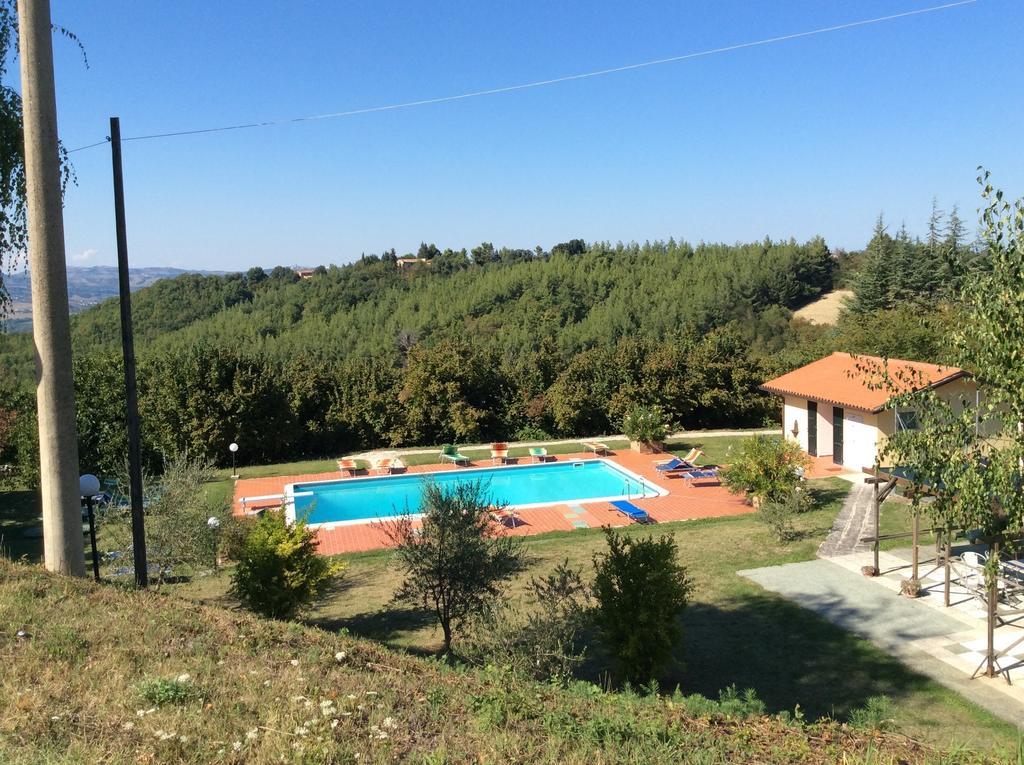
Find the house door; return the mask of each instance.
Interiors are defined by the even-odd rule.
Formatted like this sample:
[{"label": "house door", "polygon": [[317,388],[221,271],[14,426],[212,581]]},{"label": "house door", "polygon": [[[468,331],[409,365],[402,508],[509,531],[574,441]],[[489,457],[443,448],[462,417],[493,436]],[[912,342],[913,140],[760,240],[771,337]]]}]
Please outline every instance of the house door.
[{"label": "house door", "polygon": [[844,412],[843,408],[837,407],[833,407],[833,463],[843,465],[844,424]]},{"label": "house door", "polygon": [[807,450],[809,455],[813,456],[817,456],[817,402],[813,401],[807,401]]}]

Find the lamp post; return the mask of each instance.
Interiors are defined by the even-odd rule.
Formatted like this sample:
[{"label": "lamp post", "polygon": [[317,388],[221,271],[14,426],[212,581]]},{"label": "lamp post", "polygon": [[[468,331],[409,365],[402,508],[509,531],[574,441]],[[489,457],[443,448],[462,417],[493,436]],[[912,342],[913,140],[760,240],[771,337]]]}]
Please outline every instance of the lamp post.
[{"label": "lamp post", "polygon": [[91,549],[94,578],[96,582],[100,582],[99,563],[96,540],[93,498],[100,493],[100,481],[95,475],[86,474],[79,477],[80,496],[84,499],[87,509]]},{"label": "lamp post", "polygon": [[211,533],[213,541],[213,566],[215,572],[218,567],[218,539],[221,523],[219,517],[213,516],[209,518],[207,523]]},{"label": "lamp post", "polygon": [[233,442],[229,445],[229,450],[232,456],[232,472],[231,479],[238,479],[237,471],[235,466],[236,462],[236,454],[239,448],[237,443]]}]

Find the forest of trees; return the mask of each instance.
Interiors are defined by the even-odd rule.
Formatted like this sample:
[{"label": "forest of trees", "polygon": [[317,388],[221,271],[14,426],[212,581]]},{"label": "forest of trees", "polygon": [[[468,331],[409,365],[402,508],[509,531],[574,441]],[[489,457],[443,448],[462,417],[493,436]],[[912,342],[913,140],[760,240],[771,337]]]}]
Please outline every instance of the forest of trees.
[{"label": "forest of trees", "polygon": [[[230,441],[242,442],[248,462],[265,462],[393,445],[586,435],[616,431],[631,404],[659,404],[675,426],[687,428],[760,425],[773,419],[777,405],[756,388],[763,380],[836,349],[942,361],[944,329],[955,317],[948,277],[916,287],[913,301],[894,291],[881,301],[873,278],[881,258],[904,258],[898,288],[907,290],[907,263],[923,274],[922,259],[939,255],[953,265],[970,252],[959,235],[925,243],[888,235],[881,223],[865,252],[834,257],[823,240],[693,246],[673,241],[611,246],[572,240],[546,251],[497,249],[487,242],[467,253],[424,244],[417,255],[430,263],[409,270],[397,269],[394,250],[341,267],[321,268],[308,280],[283,267],[218,276],[183,275],[137,292],[133,299],[145,459],[157,471],[166,457],[185,453],[223,463]],[[123,387],[116,300],[75,316],[73,326],[82,464],[95,472],[116,473],[124,462]],[[20,481],[31,480],[35,429],[31,394],[31,337],[0,334],[0,408],[14,413],[0,460],[22,466]],[[793,320],[791,311],[831,290],[837,272],[854,266],[855,298],[836,328]]]}]

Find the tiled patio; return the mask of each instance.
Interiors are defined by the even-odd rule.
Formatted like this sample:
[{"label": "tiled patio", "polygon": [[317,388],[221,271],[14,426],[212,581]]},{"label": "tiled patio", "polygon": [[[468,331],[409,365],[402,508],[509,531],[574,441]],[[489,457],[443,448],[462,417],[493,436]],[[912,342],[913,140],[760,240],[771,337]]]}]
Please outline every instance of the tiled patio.
[{"label": "tiled patio", "polygon": [[[656,523],[745,514],[753,511],[742,498],[732,495],[714,479],[687,481],[662,475],[653,468],[660,455],[646,455],[628,451],[610,453],[607,458],[669,492],[666,496],[634,500],[635,504],[645,510]],[[517,511],[520,521],[515,527],[505,524],[506,533],[525,536],[553,531],[569,531],[580,528],[597,528],[603,525],[621,526],[629,524],[628,520],[606,503],[561,504]],[[388,546],[386,535],[378,523],[366,523],[319,529],[320,551],[327,555],[377,549]],[[242,514],[242,498],[283,494],[285,484],[344,479],[340,471],[330,473],[237,480],[234,493],[234,513]],[[406,468],[406,473],[419,473],[466,469],[450,465],[431,464]],[[586,453],[552,456],[549,461],[574,461],[595,459],[595,455]],[[490,467],[490,460],[482,460],[470,465],[476,467]],[[529,463],[529,458],[520,458],[519,464]]]}]

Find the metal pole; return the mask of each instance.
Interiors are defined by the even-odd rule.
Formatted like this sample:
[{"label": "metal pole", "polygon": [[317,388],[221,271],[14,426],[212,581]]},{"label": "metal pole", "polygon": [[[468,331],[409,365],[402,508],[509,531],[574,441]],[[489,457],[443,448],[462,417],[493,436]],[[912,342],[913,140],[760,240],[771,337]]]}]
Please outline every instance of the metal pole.
[{"label": "metal pole", "polygon": [[[985,572],[987,586],[987,594],[986,657],[986,676],[995,677],[996,673],[995,660],[994,635],[997,613],[998,581],[990,569]],[[999,558],[999,542],[994,542],[989,553],[994,556],[997,563]]]},{"label": "metal pole", "polygon": [[913,517],[913,542],[912,565],[912,580],[917,582],[919,574],[919,543],[920,521],[919,513],[915,510]]},{"label": "metal pole", "polygon": [[22,89],[25,179],[36,370],[41,496],[45,566],[48,570],[69,575],[86,576],[78,475],[78,454],[62,204],[62,190],[58,139],[49,0],[18,0],[19,53]]},{"label": "metal pole", "polygon": [[91,496],[85,498],[87,509],[91,548],[92,564],[95,582],[100,582],[99,564],[96,537],[93,498]]},{"label": "metal pole", "polygon": [[143,490],[141,468],[140,428],[137,399],[136,370],[132,322],[126,227],[119,118],[110,117],[110,128],[118,265],[121,327],[125,377],[128,440],[129,474],[134,568],[136,585],[143,589],[148,583],[143,504]]},{"label": "metal pole", "polygon": [[952,532],[948,530],[945,534],[944,573],[944,606],[948,608],[950,604],[951,572],[951,562]]}]

